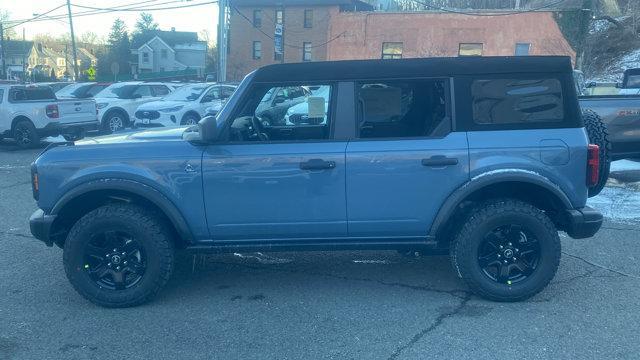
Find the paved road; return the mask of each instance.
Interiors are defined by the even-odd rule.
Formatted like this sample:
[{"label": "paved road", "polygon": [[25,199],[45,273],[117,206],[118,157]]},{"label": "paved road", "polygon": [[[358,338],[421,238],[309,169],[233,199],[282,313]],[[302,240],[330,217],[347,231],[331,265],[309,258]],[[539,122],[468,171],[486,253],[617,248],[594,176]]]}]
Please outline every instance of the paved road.
[{"label": "paved road", "polygon": [[[19,151],[6,142],[0,148],[0,359],[188,358],[193,359],[297,359],[349,358],[358,359],[637,359],[640,355],[640,299],[640,230],[638,217],[615,218],[592,240],[574,240],[563,237],[563,257],[557,277],[545,291],[527,302],[510,304],[488,302],[475,297],[454,276],[446,256],[405,259],[391,252],[291,253],[179,257],[175,275],[154,303],[131,309],[104,309],[93,305],[76,294],[64,277],[60,249],[46,247],[29,236],[27,219],[36,206],[30,195],[29,165],[38,151]],[[611,206],[617,198],[599,198],[598,206]]]}]

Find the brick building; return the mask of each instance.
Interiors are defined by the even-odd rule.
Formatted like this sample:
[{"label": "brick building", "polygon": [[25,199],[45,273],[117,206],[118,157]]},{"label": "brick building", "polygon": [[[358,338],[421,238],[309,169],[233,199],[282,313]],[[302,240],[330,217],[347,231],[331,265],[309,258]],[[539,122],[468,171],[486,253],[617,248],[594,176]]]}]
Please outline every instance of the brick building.
[{"label": "brick building", "polygon": [[[551,11],[531,12],[500,16],[474,16],[437,12],[376,12],[370,4],[356,0],[232,0],[229,39],[229,53],[226,78],[237,81],[253,69],[273,63],[330,60],[427,57],[479,55],[487,56],[534,55],[567,55],[575,59],[575,53],[561,32]],[[283,26],[283,54],[277,53],[275,43],[277,23]]]},{"label": "brick building", "polygon": [[565,38],[555,20],[553,12],[531,12],[505,16],[471,16],[459,14],[436,12],[409,12],[399,13],[377,12],[366,12],[362,13],[339,13],[331,18],[329,38],[337,38],[327,45],[327,59],[353,59],[433,57],[474,55],[495,56],[528,55],[566,55],[575,58],[575,52]]},{"label": "brick building", "polygon": [[[351,12],[369,10],[373,10],[372,6],[361,1],[353,0],[232,0],[229,36],[229,53],[227,69],[227,79],[232,80],[238,80],[254,69],[265,65],[282,62],[318,61],[327,59],[327,46],[330,20],[336,15],[343,12]],[[284,28],[283,37],[283,54],[276,54],[274,42],[276,23],[282,24]]]}]

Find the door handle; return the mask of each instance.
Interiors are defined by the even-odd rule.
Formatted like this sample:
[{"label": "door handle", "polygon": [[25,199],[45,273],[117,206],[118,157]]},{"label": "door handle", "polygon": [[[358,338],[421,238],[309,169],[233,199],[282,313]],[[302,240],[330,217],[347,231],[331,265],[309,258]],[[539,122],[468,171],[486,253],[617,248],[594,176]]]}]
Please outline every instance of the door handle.
[{"label": "door handle", "polygon": [[336,164],[334,161],[325,161],[321,159],[310,159],[310,160],[303,162],[300,163],[300,169],[303,170],[320,170],[331,169],[335,168]]},{"label": "door handle", "polygon": [[448,166],[457,165],[458,163],[458,159],[456,158],[451,158],[441,155],[436,155],[429,158],[421,160],[421,164],[424,166],[431,167],[435,167]]}]

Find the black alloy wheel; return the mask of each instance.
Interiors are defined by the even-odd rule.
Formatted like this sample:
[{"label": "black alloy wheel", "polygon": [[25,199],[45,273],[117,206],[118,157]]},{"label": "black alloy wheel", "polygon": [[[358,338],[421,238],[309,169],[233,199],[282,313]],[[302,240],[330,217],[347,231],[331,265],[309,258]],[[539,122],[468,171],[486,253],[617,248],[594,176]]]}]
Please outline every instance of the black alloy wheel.
[{"label": "black alloy wheel", "polygon": [[133,287],[141,280],[145,273],[146,267],[146,255],[141,245],[128,233],[121,231],[105,231],[107,232],[95,234],[87,244],[84,250],[84,267],[88,274],[91,280],[95,282],[101,288],[113,290],[121,290]]},{"label": "black alloy wheel", "polygon": [[484,274],[492,280],[498,283],[510,285],[517,283],[526,279],[533,274],[539,264],[540,256],[540,245],[534,235],[519,225],[505,225],[497,228],[487,233],[480,244],[478,252],[478,263]]}]

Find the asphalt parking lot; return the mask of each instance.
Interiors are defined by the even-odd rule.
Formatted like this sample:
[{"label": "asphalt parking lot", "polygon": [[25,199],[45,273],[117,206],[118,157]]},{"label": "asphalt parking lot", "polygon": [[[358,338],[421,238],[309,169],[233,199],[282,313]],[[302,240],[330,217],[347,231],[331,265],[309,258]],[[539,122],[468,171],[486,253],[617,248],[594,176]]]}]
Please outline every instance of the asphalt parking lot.
[{"label": "asphalt parking lot", "polygon": [[563,236],[563,258],[557,276],[548,288],[527,302],[506,304],[484,301],[470,294],[465,286],[455,278],[447,257],[404,258],[394,252],[376,252],[237,254],[206,256],[179,256],[175,274],[159,297],[148,305],[127,309],[101,309],[76,294],[63,274],[61,249],[47,247],[30,236],[27,218],[36,208],[29,185],[29,165],[40,150],[19,150],[9,142],[0,143],[0,359],[92,359],[96,358],[277,359],[501,359],[637,359],[640,355],[640,267],[640,178],[624,167],[600,196],[590,201],[608,217],[603,229],[593,239],[575,240]]}]

